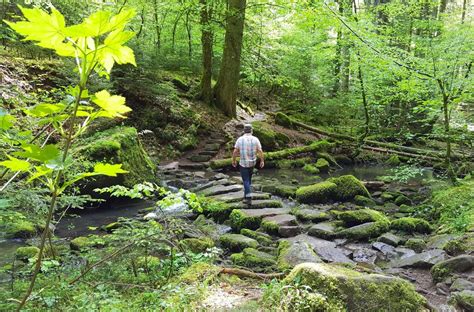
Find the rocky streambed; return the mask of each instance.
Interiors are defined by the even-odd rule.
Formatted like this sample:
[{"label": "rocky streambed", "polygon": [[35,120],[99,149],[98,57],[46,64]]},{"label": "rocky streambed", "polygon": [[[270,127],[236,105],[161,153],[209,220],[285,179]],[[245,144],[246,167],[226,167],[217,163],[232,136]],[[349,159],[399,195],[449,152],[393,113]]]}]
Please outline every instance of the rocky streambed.
[{"label": "rocky streambed", "polygon": [[[214,235],[215,243],[226,251],[226,264],[250,269],[257,272],[267,272],[288,270],[302,263],[317,263],[340,264],[357,271],[399,277],[412,283],[418,292],[428,300],[428,307],[442,311],[471,311],[474,307],[473,303],[474,279],[473,232],[462,236],[447,234],[435,234],[433,225],[423,219],[416,217],[417,211],[414,207],[423,203],[430,194],[430,189],[414,181],[408,184],[386,183],[374,179],[382,170],[375,170],[374,175],[359,169],[359,176],[366,180],[359,180],[346,169],[338,172],[332,177],[312,177],[299,169],[269,171],[254,176],[254,190],[251,207],[243,203],[241,181],[237,172],[182,171],[177,163],[164,167],[162,179],[168,185],[180,188],[186,188],[222,204],[204,211],[195,222],[197,226],[205,224],[207,231],[218,223],[228,225],[232,231],[223,235]],[[189,239],[198,240],[208,238],[196,236]]]}]

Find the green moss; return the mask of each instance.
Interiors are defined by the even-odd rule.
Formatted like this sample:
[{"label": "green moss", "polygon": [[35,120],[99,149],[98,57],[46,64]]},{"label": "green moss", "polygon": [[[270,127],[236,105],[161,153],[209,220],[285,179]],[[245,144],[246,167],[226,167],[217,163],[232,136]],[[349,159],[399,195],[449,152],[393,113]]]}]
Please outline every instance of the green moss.
[{"label": "green moss", "polygon": [[324,211],[319,211],[310,209],[306,209],[297,207],[291,210],[291,214],[292,214],[301,220],[310,221],[316,222],[330,219],[330,214]]},{"label": "green moss", "polygon": [[178,278],[179,282],[187,284],[201,283],[202,284],[206,283],[210,280],[216,278],[219,273],[222,269],[214,265],[204,262],[198,262],[193,264]]},{"label": "green moss", "polygon": [[250,216],[246,214],[242,210],[236,209],[234,210],[233,210],[229,217],[231,225],[234,230],[240,230],[244,228],[255,230],[260,226],[262,218],[260,217],[256,217]]},{"label": "green moss", "polygon": [[261,224],[262,229],[266,231],[268,233],[273,234],[277,234],[279,229],[279,225],[276,222],[272,221],[266,221],[264,220]]},{"label": "green moss", "polygon": [[153,270],[159,268],[160,266],[161,261],[159,257],[148,255],[150,256],[141,256],[136,259],[135,263],[136,267],[149,270]]},{"label": "green moss", "polygon": [[40,250],[39,249],[38,247],[34,246],[28,246],[24,247],[21,247],[17,248],[16,253],[16,258],[19,259],[26,260],[31,258],[35,258],[38,254]]},{"label": "green moss", "polygon": [[370,198],[370,194],[365,187],[362,182],[352,175],[346,175],[342,176],[328,179],[327,181],[336,184],[337,188],[335,190],[335,195],[337,199],[342,200],[350,200],[354,198],[358,195],[361,195]]},{"label": "green moss", "polygon": [[423,239],[417,238],[409,238],[405,244],[405,247],[412,249],[416,252],[419,253],[423,251],[426,247],[426,243]]},{"label": "green moss", "polygon": [[465,252],[469,250],[469,247],[467,243],[463,237],[455,239],[454,239],[447,242],[443,249],[448,255],[452,256],[456,256]]},{"label": "green moss", "polygon": [[374,200],[365,196],[360,195],[356,195],[354,199],[354,203],[357,205],[365,207],[372,207],[376,206],[376,204]]},{"label": "green moss", "polygon": [[207,251],[205,250],[214,246],[214,241],[211,239],[206,237],[204,238],[187,238],[180,241],[180,243],[183,247],[183,248],[191,251],[195,253],[201,253]]},{"label": "green moss", "polygon": [[305,203],[323,203],[327,202],[331,200],[337,188],[336,184],[329,181],[326,181],[303,187],[297,189],[296,193],[296,197],[300,202]]},{"label": "green moss", "polygon": [[401,162],[398,155],[393,155],[388,159],[387,159],[386,163],[389,165],[396,166],[400,164]]},{"label": "green moss", "polygon": [[333,264],[315,263],[305,263],[296,266],[284,280],[285,284],[292,284],[296,283],[309,286],[313,291],[317,291],[326,297],[329,303],[338,304],[346,307],[348,311],[418,311],[422,310],[426,300],[416,292],[414,286],[400,278],[384,276],[376,274],[364,274],[339,266]]},{"label": "green moss", "polygon": [[136,129],[132,127],[115,127],[104,131],[98,132],[91,136],[83,139],[76,147],[73,151],[74,154],[83,156],[93,162],[97,162],[118,163],[122,164],[122,168],[129,172],[123,175],[119,175],[116,181],[108,183],[103,181],[102,184],[122,184],[129,186],[146,181],[155,181],[155,176],[154,172],[155,166],[150,159],[144,150],[138,138],[138,134]]},{"label": "green moss", "polygon": [[281,126],[288,128],[293,129],[294,127],[292,120],[285,114],[281,112],[277,112],[275,116],[275,123]]},{"label": "green moss", "polygon": [[6,234],[5,234],[7,238],[28,238],[33,237],[37,233],[35,225],[31,222],[26,220],[18,219],[20,220],[10,222],[10,223],[6,224],[5,228]]},{"label": "green moss", "polygon": [[307,165],[304,165],[303,169],[304,171],[309,173],[312,174],[317,174],[321,171],[314,165],[310,164],[305,164]]},{"label": "green moss", "polygon": [[421,233],[430,233],[431,231],[431,227],[429,223],[425,220],[417,218],[408,217],[404,217],[393,221],[391,227],[392,229],[402,231],[408,233],[412,233],[416,232]]},{"label": "green moss", "polygon": [[254,239],[258,241],[260,244],[265,245],[269,245],[273,243],[272,239],[271,238],[268,234],[262,233],[247,229],[243,229],[240,231],[240,235],[241,234]]},{"label": "green moss", "polygon": [[275,258],[271,255],[257,250],[253,248],[245,248],[242,253],[232,254],[230,258],[235,265],[250,267],[264,267],[271,266],[276,264]]},{"label": "green moss", "polygon": [[207,199],[206,199],[205,203],[201,206],[203,210],[202,213],[209,217],[213,218],[216,222],[222,222],[228,219],[233,209],[229,204],[223,202]]},{"label": "green moss", "polygon": [[77,237],[71,240],[70,243],[70,248],[73,250],[82,251],[89,248],[94,247],[101,247],[105,245],[105,241],[100,238],[101,237],[91,235],[91,236],[87,237],[83,236]]},{"label": "green moss", "polygon": [[222,246],[229,249],[229,250],[236,251],[241,251],[245,249],[246,248],[257,248],[258,244],[256,240],[240,234],[225,234],[221,236],[219,240]]},{"label": "green moss", "polygon": [[390,226],[390,222],[378,221],[380,222],[371,222],[365,223],[348,228],[338,232],[337,235],[343,237],[350,239],[360,240],[364,240],[377,237],[382,234],[388,231]]},{"label": "green moss", "polygon": [[395,204],[399,206],[403,204],[406,205],[411,205],[412,203],[410,199],[406,196],[402,194],[403,195],[399,195],[395,200]]},{"label": "green moss", "polygon": [[344,211],[338,214],[338,219],[342,220],[345,226],[353,226],[361,224],[368,222],[383,222],[388,223],[389,221],[387,217],[381,212],[366,208],[367,209],[363,209],[352,211]]},{"label": "green moss", "polygon": [[108,232],[112,232],[116,229],[120,228],[121,226],[120,222],[113,222],[108,224],[103,228]]},{"label": "green moss", "polygon": [[413,213],[415,210],[415,208],[411,206],[404,204],[400,205],[400,207],[399,212],[404,213]]},{"label": "green moss", "polygon": [[319,158],[316,163],[315,166],[318,170],[322,172],[326,172],[328,171],[330,166],[328,161],[327,160],[323,158]]},{"label": "green moss", "polygon": [[253,129],[253,135],[254,135],[259,138],[260,141],[264,150],[273,150],[278,147],[276,135],[277,134],[272,128],[269,124],[261,121],[257,121],[252,123]]},{"label": "green moss", "polygon": [[273,194],[275,194],[275,195],[287,198],[291,197],[295,197],[295,192],[296,194],[297,187],[293,186],[283,185],[276,185]]}]

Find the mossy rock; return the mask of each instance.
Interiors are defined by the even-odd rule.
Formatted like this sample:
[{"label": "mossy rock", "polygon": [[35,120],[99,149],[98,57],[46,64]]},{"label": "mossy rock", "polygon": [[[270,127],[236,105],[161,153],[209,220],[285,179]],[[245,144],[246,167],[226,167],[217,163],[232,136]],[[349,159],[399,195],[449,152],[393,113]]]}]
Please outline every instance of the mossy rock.
[{"label": "mossy rock", "polygon": [[300,202],[305,203],[325,203],[331,200],[336,192],[337,186],[336,184],[329,181],[325,181],[311,185],[298,188],[296,192],[296,197]]},{"label": "mossy rock", "polygon": [[394,194],[390,192],[383,192],[380,197],[384,202],[389,201],[391,201],[395,199],[396,198],[396,194]]},{"label": "mossy rock", "polygon": [[453,293],[453,294],[449,301],[450,303],[454,303],[464,311],[474,311],[474,290],[464,290],[459,292]]},{"label": "mossy rock", "polygon": [[399,206],[402,205],[411,205],[412,203],[412,201],[406,196],[402,194],[397,197],[396,198],[394,203]]},{"label": "mossy rock", "polygon": [[231,226],[233,229],[238,231],[244,228],[255,230],[259,228],[261,223],[262,218],[260,217],[249,216],[242,211],[238,209],[234,209],[236,210],[233,210],[229,217]]},{"label": "mossy rock", "polygon": [[441,281],[455,273],[461,273],[473,270],[474,268],[474,256],[468,255],[462,255],[455,257],[436,263],[431,269],[432,280],[436,283]]},{"label": "mossy rock", "polygon": [[418,253],[422,252],[426,247],[427,244],[426,243],[423,239],[419,238],[410,238],[406,241],[405,246],[406,247],[413,250]]},{"label": "mossy rock", "polygon": [[401,204],[399,208],[399,212],[402,213],[413,213],[415,210],[415,208],[411,206],[405,204]]},{"label": "mossy rock", "polygon": [[6,238],[30,238],[36,235],[37,231],[35,224],[29,221],[20,219],[20,220],[13,221],[10,223],[6,224],[6,226],[1,226],[5,228],[5,234]]},{"label": "mossy rock", "polygon": [[23,247],[20,247],[16,249],[16,253],[15,255],[17,259],[26,260],[31,258],[35,258],[38,254],[40,250],[39,249],[38,247],[34,246],[27,246]]},{"label": "mossy rock", "polygon": [[275,123],[279,125],[293,130],[294,126],[293,122],[289,116],[281,112],[277,112],[275,116]]},{"label": "mossy rock", "polygon": [[432,229],[431,228],[430,224],[425,220],[417,218],[407,217],[405,217],[392,221],[391,227],[394,231],[395,230],[401,231],[407,233],[416,233],[414,232],[423,233],[430,233]]},{"label": "mossy rock", "polygon": [[304,158],[290,159],[286,159],[278,160],[274,161],[275,165],[275,167],[281,169],[302,168],[307,164],[313,161],[314,160],[310,157],[302,157]]},{"label": "mossy rock", "polygon": [[363,209],[352,211],[344,211],[338,214],[338,219],[343,221],[344,226],[349,227],[369,222],[380,222],[389,223],[388,218],[381,212],[374,210],[366,208],[367,209]]},{"label": "mossy rock", "polygon": [[309,262],[323,262],[320,258],[315,252],[310,244],[300,241],[295,242],[291,242],[284,240],[280,240],[278,247],[278,257],[277,266],[280,271],[288,270],[299,264]]},{"label": "mossy rock", "polygon": [[329,162],[325,159],[323,158],[319,158],[316,163],[315,166],[320,172],[328,172],[330,167],[330,166]]},{"label": "mossy rock", "polygon": [[296,266],[284,280],[283,282],[290,285],[297,283],[300,285],[305,285],[325,296],[328,303],[341,307],[339,311],[345,308],[350,311],[421,311],[426,303],[424,297],[418,294],[413,285],[401,278],[376,274],[370,274],[362,273],[340,266],[334,264],[316,263],[304,263]]},{"label": "mossy rock", "polygon": [[446,244],[443,248],[443,249],[448,255],[452,256],[456,256],[465,252],[469,250],[472,250],[472,246],[469,246],[467,236],[463,236],[449,241]]},{"label": "mossy rock", "polygon": [[203,205],[201,205],[202,209],[202,213],[207,216],[214,219],[217,222],[223,222],[228,219],[230,215],[233,210],[233,207],[227,203],[222,202],[213,200],[207,200]]},{"label": "mossy rock", "polygon": [[390,226],[390,222],[385,222],[369,222],[354,226],[337,232],[337,235],[348,239],[365,240],[377,237],[384,233],[388,231]]},{"label": "mossy rock", "polygon": [[274,150],[279,147],[278,146],[277,139],[277,134],[268,123],[259,121],[257,121],[252,123],[253,129],[253,135],[257,137],[260,141],[263,149],[266,150],[270,151]]},{"label": "mossy rock", "polygon": [[336,177],[328,179],[327,181],[336,184],[335,195],[336,200],[351,200],[355,198],[355,196],[360,195],[370,198],[370,194],[362,182],[352,175],[343,175],[345,176]]},{"label": "mossy rock", "polygon": [[356,195],[354,199],[354,203],[357,205],[365,207],[372,207],[376,206],[376,204],[374,200],[365,196],[360,195]]},{"label": "mossy rock", "polygon": [[242,251],[246,248],[257,248],[259,244],[257,240],[248,237],[241,234],[225,234],[221,236],[219,240],[222,246],[232,251]]},{"label": "mossy rock", "polygon": [[138,183],[142,183],[145,181],[155,181],[155,166],[143,148],[138,138],[138,134],[136,129],[132,127],[115,127],[94,134],[81,140],[77,145],[73,151],[73,155],[79,155],[86,158],[89,162],[81,162],[86,167],[91,166],[91,168],[84,168],[90,170],[96,162],[103,162],[115,164],[122,164],[122,168],[129,172],[126,174],[121,174],[116,177],[100,177],[90,184],[92,188],[101,187],[117,184],[132,186]]},{"label": "mossy rock", "polygon": [[123,225],[119,222],[112,222],[104,226],[104,230],[110,233],[117,229],[121,227]]},{"label": "mossy rock", "polygon": [[183,248],[191,251],[194,253],[200,253],[204,252],[209,248],[215,247],[214,246],[214,241],[210,238],[204,237],[206,238],[187,238],[180,241],[180,243],[183,247]]},{"label": "mossy rock", "polygon": [[82,236],[74,238],[70,242],[70,247],[72,250],[83,251],[89,248],[96,247],[103,247],[105,244],[105,242],[99,238],[94,236],[84,237],[86,236]]},{"label": "mossy rock", "polygon": [[280,227],[276,222],[272,221],[268,221],[264,220],[261,224],[261,228],[266,232],[274,235],[278,234],[279,227]]},{"label": "mossy rock", "polygon": [[250,268],[259,267],[261,268],[275,265],[276,263],[275,257],[267,253],[257,250],[253,248],[245,248],[242,253],[238,253],[232,254],[230,258],[235,265],[250,267]]},{"label": "mossy rock", "polygon": [[286,198],[291,198],[295,197],[295,192],[296,194],[297,187],[293,186],[285,185],[277,185],[272,193],[278,196]]},{"label": "mossy rock", "polygon": [[203,285],[216,278],[218,274],[223,270],[219,267],[206,262],[196,262],[198,263],[193,263],[190,267],[186,269],[184,273],[178,277],[178,281],[187,284],[192,284],[199,283]]},{"label": "mossy rock", "polygon": [[273,242],[270,235],[263,233],[244,228],[244,229],[241,230],[240,233],[241,234],[256,240],[262,245],[266,245],[267,246],[272,244]]},{"label": "mossy rock", "polygon": [[304,171],[311,174],[316,174],[320,173],[320,171],[315,165],[311,164],[306,164],[305,166],[304,164],[303,171]]}]

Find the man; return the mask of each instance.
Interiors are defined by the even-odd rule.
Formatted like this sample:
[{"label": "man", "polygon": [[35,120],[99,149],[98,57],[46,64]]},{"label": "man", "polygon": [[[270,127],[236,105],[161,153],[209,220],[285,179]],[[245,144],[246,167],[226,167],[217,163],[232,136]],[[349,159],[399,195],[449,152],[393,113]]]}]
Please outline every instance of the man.
[{"label": "man", "polygon": [[260,142],[258,138],[252,135],[252,124],[244,124],[244,134],[238,138],[235,144],[232,159],[232,166],[237,167],[236,157],[240,155],[239,168],[244,186],[244,202],[250,205],[251,203],[251,185],[253,170],[257,162],[257,154],[260,159],[260,168],[264,168],[264,156]]}]

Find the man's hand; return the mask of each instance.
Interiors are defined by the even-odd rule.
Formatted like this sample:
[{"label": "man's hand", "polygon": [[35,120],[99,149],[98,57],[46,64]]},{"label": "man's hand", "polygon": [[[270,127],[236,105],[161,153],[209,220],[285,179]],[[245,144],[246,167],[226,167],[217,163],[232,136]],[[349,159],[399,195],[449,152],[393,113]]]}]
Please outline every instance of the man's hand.
[{"label": "man's hand", "polygon": [[260,162],[260,168],[263,168],[264,166],[264,162],[262,159]]},{"label": "man's hand", "polygon": [[232,162],[232,165],[234,168],[237,167],[237,163],[234,159]]}]

